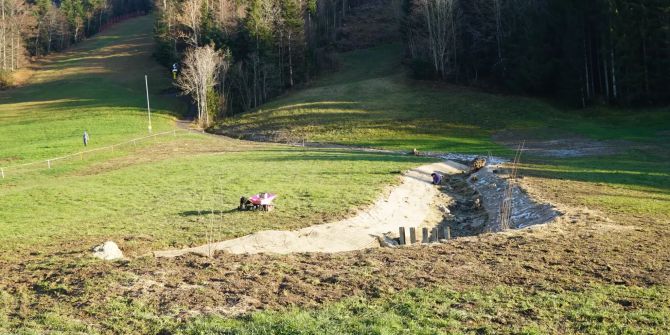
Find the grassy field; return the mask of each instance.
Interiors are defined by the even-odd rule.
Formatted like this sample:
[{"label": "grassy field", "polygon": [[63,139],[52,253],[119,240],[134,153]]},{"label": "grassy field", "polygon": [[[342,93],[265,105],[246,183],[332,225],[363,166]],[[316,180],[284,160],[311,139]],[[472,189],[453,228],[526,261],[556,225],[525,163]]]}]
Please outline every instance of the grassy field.
[{"label": "grassy field", "polygon": [[[561,221],[540,229],[465,238],[427,248],[382,249],[336,254],[303,254],[284,256],[218,254],[210,259],[193,255],[175,259],[158,259],[145,255],[152,250],[190,245],[247,234],[258,230],[298,228],[342,217],[371,202],[403,170],[427,161],[416,157],[253,143],[180,132],[89,156],[25,170],[10,170],[0,186],[0,334],[508,334],[629,334],[670,332],[670,250],[670,176],[667,109],[639,110],[567,110],[538,99],[483,93],[463,88],[411,81],[399,70],[397,46],[386,46],[343,55],[342,71],[324,76],[312,85],[262,107],[259,111],[224,121],[217,131],[240,135],[272,135],[361,146],[509,155],[510,150],[491,139],[497,131],[513,129],[545,140],[575,134],[596,139],[624,139],[634,144],[615,155],[569,158],[523,157],[523,183],[547,200],[571,209]],[[13,165],[80,151],[82,129],[90,130],[93,149],[147,134],[142,74],[150,72],[155,131],[173,129],[175,117],[183,113],[184,104],[167,92],[170,74],[150,61],[151,17],[129,20],[63,54],[42,61],[30,85],[0,93],[0,166]],[[271,213],[241,213],[234,210],[240,196],[261,191],[279,192],[278,210]],[[90,248],[108,238],[116,241],[131,259],[119,262],[102,262],[90,257]]]},{"label": "grassy field", "polygon": [[509,154],[507,150],[492,141],[491,136],[500,130],[521,131],[537,137],[548,137],[570,133],[597,139],[613,139],[656,142],[667,140],[668,134],[659,135],[668,128],[670,109],[662,108],[643,110],[615,110],[598,107],[582,110],[572,110],[558,107],[546,101],[526,97],[484,93],[466,88],[412,80],[402,71],[399,56],[403,53],[395,44],[370,49],[354,51],[341,56],[342,71],[324,77],[305,89],[291,93],[252,112],[225,120],[214,130],[235,136],[263,135],[274,136],[278,133],[285,137],[358,146],[405,150],[482,153]]},{"label": "grassy field", "polygon": [[90,149],[149,134],[146,105],[144,74],[148,75],[153,111],[152,125],[155,132],[173,129],[173,119],[185,111],[185,104],[172,95],[162,94],[170,85],[170,72],[156,64],[151,57],[153,42],[151,32],[144,28],[152,24],[152,17],[146,16],[115,26],[98,36],[75,47],[69,51],[46,58],[38,63],[29,84],[19,89],[0,91],[0,168],[38,160],[52,158],[82,150],[82,133],[87,130],[91,138]]},{"label": "grassy field", "polygon": [[[327,150],[301,150],[269,145],[254,145],[179,132],[177,137],[163,136],[139,142],[138,147],[128,144],[117,148],[53,163],[49,170],[45,161],[34,166],[13,168],[18,164],[51,158],[106,146],[147,135],[147,116],[145,106],[144,73],[150,74],[154,109],[153,122],[154,133],[174,129],[174,118],[184,111],[184,103],[166,92],[170,87],[169,72],[152,61],[151,17],[142,17],[125,22],[67,52],[43,60],[38,66],[31,83],[21,88],[0,93],[0,162],[6,177],[0,183],[0,243],[3,250],[31,249],[38,245],[60,245],[64,243],[110,239],[125,240],[125,248],[131,251],[191,245],[205,242],[205,222],[216,221],[218,237],[222,239],[240,236],[257,230],[298,228],[342,215],[375,199],[383,187],[395,180],[397,173],[422,161],[405,157]],[[278,205],[285,209],[272,216],[260,217],[230,211],[237,205],[239,197],[265,190],[280,193]],[[84,149],[80,138],[85,128],[91,136],[91,145]],[[344,185],[352,191],[344,194],[336,192]]]}]

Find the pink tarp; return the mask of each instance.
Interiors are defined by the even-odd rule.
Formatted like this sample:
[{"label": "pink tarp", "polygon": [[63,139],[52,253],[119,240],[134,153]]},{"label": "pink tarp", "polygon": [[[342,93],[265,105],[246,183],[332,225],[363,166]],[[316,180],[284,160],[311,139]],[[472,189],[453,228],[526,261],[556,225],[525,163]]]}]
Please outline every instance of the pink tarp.
[{"label": "pink tarp", "polygon": [[272,202],[277,196],[276,194],[267,193],[263,193],[261,194],[257,194],[250,197],[249,200],[253,205],[270,205]]}]

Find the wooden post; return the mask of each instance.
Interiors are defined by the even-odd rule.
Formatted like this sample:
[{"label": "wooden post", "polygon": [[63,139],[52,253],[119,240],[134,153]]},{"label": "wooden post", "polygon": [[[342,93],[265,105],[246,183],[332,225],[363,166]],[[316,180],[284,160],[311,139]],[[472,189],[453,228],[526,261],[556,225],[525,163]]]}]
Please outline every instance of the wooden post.
[{"label": "wooden post", "polygon": [[416,244],[417,240],[416,239],[416,228],[414,227],[410,227],[410,240],[411,244]]},{"label": "wooden post", "polygon": [[437,227],[436,227],[432,229],[432,232],[430,241],[433,242],[437,242],[439,239],[438,233],[439,231]]},{"label": "wooden post", "polygon": [[47,160],[48,168],[51,169],[51,161],[49,160]]},{"label": "wooden post", "polygon": [[83,152],[80,152],[80,160],[83,160]]},{"label": "wooden post", "polygon": [[5,178],[4,169],[2,168],[0,168],[0,173],[2,177],[3,180]]},{"label": "wooden post", "polygon": [[429,241],[429,235],[428,228],[424,227],[423,229],[422,227],[422,243],[428,243]]},{"label": "wooden post", "polygon": [[444,238],[448,240],[451,239],[450,227],[448,226],[444,228]]},{"label": "wooden post", "polygon": [[405,232],[405,228],[403,227],[399,227],[399,241],[400,245],[405,245],[406,243]]}]

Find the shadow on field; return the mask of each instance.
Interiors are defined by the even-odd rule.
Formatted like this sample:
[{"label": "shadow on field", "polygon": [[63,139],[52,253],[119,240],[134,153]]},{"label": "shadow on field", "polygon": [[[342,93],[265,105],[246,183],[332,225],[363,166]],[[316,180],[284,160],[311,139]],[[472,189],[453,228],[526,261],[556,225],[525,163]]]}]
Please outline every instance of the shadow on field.
[{"label": "shadow on field", "polygon": [[653,154],[637,152],[626,155],[612,156],[599,156],[568,159],[542,159],[535,157],[531,157],[525,160],[526,166],[521,168],[523,175],[529,176],[564,180],[625,185],[632,187],[640,187],[653,189],[644,192],[652,191],[661,194],[670,194],[670,165],[664,160]]},{"label": "shadow on field", "polygon": [[186,217],[194,216],[196,217],[206,215],[215,214],[220,215],[234,213],[238,211],[238,210],[239,209],[235,208],[234,209],[224,210],[194,210],[184,211],[179,213],[179,216]]}]

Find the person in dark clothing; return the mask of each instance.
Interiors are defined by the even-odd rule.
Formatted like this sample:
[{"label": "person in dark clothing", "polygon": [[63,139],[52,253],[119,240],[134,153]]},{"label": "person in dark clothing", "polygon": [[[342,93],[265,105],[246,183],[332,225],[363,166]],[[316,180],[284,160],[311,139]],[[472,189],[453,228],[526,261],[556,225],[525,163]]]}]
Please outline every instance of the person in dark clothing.
[{"label": "person in dark clothing", "polygon": [[442,176],[439,174],[434,172],[434,173],[431,174],[432,179],[432,183],[435,185],[437,185],[441,184],[442,180]]}]

